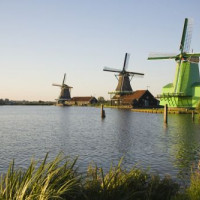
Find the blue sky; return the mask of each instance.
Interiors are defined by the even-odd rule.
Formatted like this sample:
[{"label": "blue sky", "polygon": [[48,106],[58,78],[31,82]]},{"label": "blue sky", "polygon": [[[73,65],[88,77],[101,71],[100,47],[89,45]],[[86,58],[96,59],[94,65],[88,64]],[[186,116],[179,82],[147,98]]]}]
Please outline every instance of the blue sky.
[{"label": "blue sky", "polygon": [[59,88],[52,86],[52,83],[61,83],[65,72],[67,75],[66,83],[73,87],[72,92],[72,96],[86,96],[93,95],[97,97],[102,96],[107,99],[109,98],[108,91],[114,91],[117,85],[117,81],[113,73],[103,72],[103,67],[107,66],[115,68],[122,68],[125,52],[131,53],[128,70],[138,72],[145,73],[144,78],[134,78],[131,83],[134,90],[145,89],[150,86],[149,90],[155,95],[160,93],[163,86],[173,81],[175,70],[175,61],[166,60],[156,61],[148,61],[147,59],[149,52],[178,52],[180,43],[184,20],[187,17],[194,19],[194,27],[191,48],[196,52],[200,52],[200,2],[196,0],[187,1],[183,0],[100,0],[72,0],[74,1],[62,0],[14,0],[6,1],[0,0],[0,98],[6,98],[18,100],[54,100],[59,94]]}]

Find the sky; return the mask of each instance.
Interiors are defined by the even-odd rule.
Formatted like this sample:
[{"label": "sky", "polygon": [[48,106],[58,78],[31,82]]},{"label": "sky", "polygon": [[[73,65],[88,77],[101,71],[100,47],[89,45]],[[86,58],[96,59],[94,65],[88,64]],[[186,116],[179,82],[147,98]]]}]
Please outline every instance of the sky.
[{"label": "sky", "polygon": [[52,86],[52,83],[62,83],[64,73],[66,73],[66,84],[73,87],[71,96],[102,96],[106,99],[109,99],[108,91],[114,91],[117,85],[117,81],[113,73],[103,71],[104,66],[115,68],[122,69],[124,58],[126,52],[130,53],[130,57],[128,70],[145,74],[143,78],[134,77],[131,82],[133,90],[149,89],[153,95],[160,94],[163,86],[173,81],[175,73],[175,68],[176,64],[174,60],[147,60],[149,52],[179,53],[179,48],[184,21],[185,17],[194,19],[194,27],[191,48],[195,52],[200,52],[200,0],[194,0],[110,0],[18,0],[0,0],[0,98],[8,98],[14,100],[36,100],[52,101],[58,97],[60,91],[59,87]]}]

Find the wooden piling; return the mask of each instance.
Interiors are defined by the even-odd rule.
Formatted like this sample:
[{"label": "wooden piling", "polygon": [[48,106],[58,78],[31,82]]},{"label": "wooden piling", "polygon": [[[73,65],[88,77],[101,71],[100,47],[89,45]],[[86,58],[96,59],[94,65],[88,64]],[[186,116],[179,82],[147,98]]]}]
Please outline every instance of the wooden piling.
[{"label": "wooden piling", "polygon": [[194,115],[195,115],[194,111],[192,111],[192,121],[194,121]]},{"label": "wooden piling", "polygon": [[166,123],[167,125],[168,121],[168,106],[169,105],[165,104],[164,109],[164,123]]},{"label": "wooden piling", "polygon": [[105,118],[105,113],[103,104],[101,104],[101,118]]}]

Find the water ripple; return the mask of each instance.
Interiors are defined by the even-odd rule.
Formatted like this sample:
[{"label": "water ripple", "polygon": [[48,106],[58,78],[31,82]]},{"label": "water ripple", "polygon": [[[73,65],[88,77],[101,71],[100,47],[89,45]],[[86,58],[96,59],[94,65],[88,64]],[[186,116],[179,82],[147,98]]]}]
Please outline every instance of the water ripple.
[{"label": "water ripple", "polygon": [[103,121],[100,117],[100,108],[82,107],[26,106],[0,106],[0,122],[1,126],[0,133],[1,140],[0,159],[0,172],[5,172],[13,157],[18,167],[26,168],[33,156],[37,159],[42,159],[47,152],[51,152],[49,153],[51,159],[61,151],[70,156],[79,156],[78,162],[80,170],[85,170],[90,162],[93,161],[108,170],[112,161],[115,165],[124,155],[124,167],[130,168],[136,164],[144,169],[149,169],[153,172],[157,172],[162,176],[169,174],[176,179],[188,178],[190,173],[191,167],[198,162],[200,153],[200,136],[199,132],[200,124],[197,118],[193,124],[190,115],[169,115],[169,125],[163,126],[163,114],[137,113],[125,110],[106,109],[106,117]]}]

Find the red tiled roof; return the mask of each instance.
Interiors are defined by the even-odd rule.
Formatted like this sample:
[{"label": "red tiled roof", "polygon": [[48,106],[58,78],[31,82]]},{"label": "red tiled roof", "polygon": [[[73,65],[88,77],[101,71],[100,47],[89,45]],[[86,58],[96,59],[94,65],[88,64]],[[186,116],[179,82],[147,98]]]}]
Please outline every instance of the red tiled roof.
[{"label": "red tiled roof", "polygon": [[123,97],[120,97],[124,100],[130,100],[139,99],[148,91],[146,90],[138,90],[133,93],[128,95],[121,96]]},{"label": "red tiled roof", "polygon": [[95,97],[90,96],[86,96],[84,97],[74,97],[70,100],[73,101],[88,101],[88,102],[93,98]]}]

